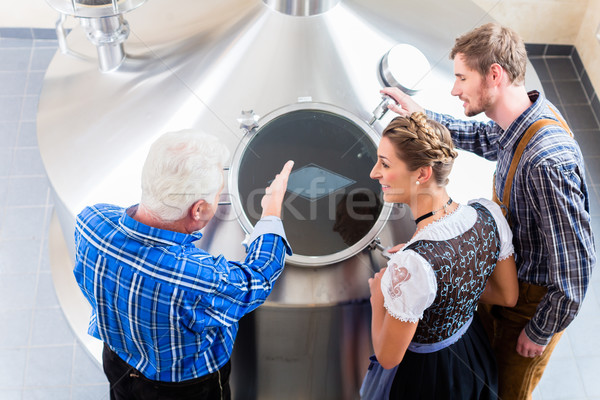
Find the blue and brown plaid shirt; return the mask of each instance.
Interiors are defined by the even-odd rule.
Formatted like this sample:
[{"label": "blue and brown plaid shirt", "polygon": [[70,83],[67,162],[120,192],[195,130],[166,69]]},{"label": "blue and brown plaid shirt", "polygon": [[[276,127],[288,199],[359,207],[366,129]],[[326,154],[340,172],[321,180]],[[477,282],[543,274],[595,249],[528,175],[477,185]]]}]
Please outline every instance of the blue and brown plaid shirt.
[{"label": "blue and brown plaid shirt", "polygon": [[[123,208],[105,204],[84,208],[77,218],[75,235],[76,251],[75,277],[84,295],[93,308],[88,333],[104,342],[123,359],[149,379],[170,382],[177,382],[197,378],[216,371],[229,360],[237,332],[239,319],[263,303],[283,269],[286,252],[292,254],[282,235],[271,233],[262,234],[251,242],[245,262],[229,262],[222,256],[214,257],[192,244],[201,238],[201,233],[185,234],[151,227],[134,220]],[[280,226],[283,235],[281,223],[278,219],[269,223]]]},{"label": "blue and brown plaid shirt", "polygon": [[[519,280],[548,288],[547,294],[541,302],[534,316],[526,327],[526,333],[531,340],[540,345],[546,345],[554,333],[564,330],[577,314],[586,292],[596,257],[589,210],[588,190],[585,179],[584,161],[578,143],[559,125],[550,125],[543,128],[531,140],[524,152],[514,178],[510,200],[511,218]],[[429,117],[447,126],[457,147],[472,152],[492,161],[497,161],[495,190],[501,200],[512,157],[520,139],[530,125],[540,119],[556,119],[550,108],[559,111],[536,90],[528,94],[533,104],[504,131],[496,123],[458,120],[450,116],[426,111]]]}]

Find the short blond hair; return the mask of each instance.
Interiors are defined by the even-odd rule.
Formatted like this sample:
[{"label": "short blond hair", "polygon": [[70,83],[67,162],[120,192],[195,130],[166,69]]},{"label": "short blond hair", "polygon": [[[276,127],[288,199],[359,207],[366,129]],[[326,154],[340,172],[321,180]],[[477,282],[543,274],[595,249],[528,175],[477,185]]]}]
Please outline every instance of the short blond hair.
[{"label": "short blond hair", "polygon": [[508,74],[511,84],[520,85],[524,84],[527,61],[527,52],[522,38],[513,30],[496,23],[489,23],[478,27],[464,34],[456,39],[455,44],[450,53],[450,59],[454,59],[457,54],[463,54],[465,63],[468,67],[479,72],[482,76],[486,76],[490,70],[490,67],[495,63],[501,66]]}]

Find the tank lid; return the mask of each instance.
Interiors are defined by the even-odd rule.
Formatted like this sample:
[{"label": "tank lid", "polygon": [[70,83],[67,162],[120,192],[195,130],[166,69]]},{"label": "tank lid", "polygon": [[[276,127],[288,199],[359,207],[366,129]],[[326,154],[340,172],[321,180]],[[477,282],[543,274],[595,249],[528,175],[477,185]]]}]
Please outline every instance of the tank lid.
[{"label": "tank lid", "polygon": [[380,64],[380,76],[385,86],[397,87],[411,96],[420,90],[425,78],[431,69],[429,62],[422,52],[414,46],[407,44],[395,44],[382,58]]}]

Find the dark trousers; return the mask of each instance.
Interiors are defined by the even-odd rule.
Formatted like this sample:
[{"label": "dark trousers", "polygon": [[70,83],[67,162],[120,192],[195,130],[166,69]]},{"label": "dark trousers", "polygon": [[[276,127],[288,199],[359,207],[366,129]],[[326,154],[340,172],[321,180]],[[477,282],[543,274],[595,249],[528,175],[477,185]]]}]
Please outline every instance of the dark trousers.
[{"label": "dark trousers", "polygon": [[117,400],[230,400],[231,396],[229,384],[230,362],[214,373],[198,378],[181,382],[163,382],[151,380],[145,377],[137,370],[124,361],[105,344],[103,352],[103,368],[110,384],[110,400]]}]

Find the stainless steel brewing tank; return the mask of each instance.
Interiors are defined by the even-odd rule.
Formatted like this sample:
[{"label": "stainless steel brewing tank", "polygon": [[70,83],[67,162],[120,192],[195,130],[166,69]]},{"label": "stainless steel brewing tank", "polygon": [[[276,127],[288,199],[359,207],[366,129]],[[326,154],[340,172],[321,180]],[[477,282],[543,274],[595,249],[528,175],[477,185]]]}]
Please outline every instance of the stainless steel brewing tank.
[{"label": "stainless steel brewing tank", "polygon": [[[126,57],[117,69],[109,73],[99,72],[96,50],[78,26],[66,37],[67,50],[56,54],[46,73],[38,110],[38,143],[54,194],[55,211],[49,238],[52,274],[61,306],[76,335],[99,361],[101,345],[86,334],[90,309],[72,277],[74,217],[85,205],[106,202],[126,206],[139,202],[141,167],[150,145],[163,132],[195,127],[219,136],[233,153],[223,198],[216,217],[205,229],[199,247],[233,260],[245,257],[241,243],[257,217],[249,202],[289,157],[297,160],[287,197],[292,199],[284,211],[284,224],[295,251],[266,303],[242,321],[233,356],[232,384],[235,398],[355,399],[371,353],[367,278],[386,261],[368,245],[377,237],[385,246],[405,241],[415,227],[406,208],[377,203],[376,184],[367,178],[380,133],[392,115],[369,124],[380,98],[382,57],[397,43],[409,44],[423,53],[433,67],[423,75],[421,90],[414,99],[431,108],[462,116],[461,104],[449,95],[453,79],[452,64],[447,55],[455,36],[489,19],[483,11],[468,0],[441,3],[436,1],[342,0],[202,0],[153,0],[125,15],[131,32],[124,46]],[[488,193],[492,166],[461,153],[450,184],[468,182],[452,194],[459,201]],[[335,220],[341,211],[365,209],[373,217],[349,230]],[[306,122],[309,129],[295,129]],[[361,161],[359,169],[350,161]],[[276,143],[280,149],[265,148]],[[533,76],[533,87],[540,85]]]}]

